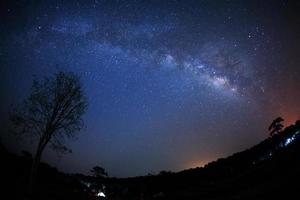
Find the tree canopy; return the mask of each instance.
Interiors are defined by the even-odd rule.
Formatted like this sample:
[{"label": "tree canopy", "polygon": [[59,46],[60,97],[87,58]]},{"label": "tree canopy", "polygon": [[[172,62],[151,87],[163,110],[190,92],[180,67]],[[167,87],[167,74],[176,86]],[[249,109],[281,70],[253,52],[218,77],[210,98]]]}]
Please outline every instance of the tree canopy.
[{"label": "tree canopy", "polygon": [[108,175],[104,168],[103,168],[99,166],[95,166],[91,171],[94,176],[99,178],[100,177],[104,177]]},{"label": "tree canopy", "polygon": [[60,72],[51,77],[47,77],[41,80],[34,79],[28,98],[24,100],[24,102],[10,114],[10,119],[12,123],[14,132],[22,136],[38,137],[38,143],[32,168],[31,177],[32,179],[37,170],[41,157],[43,151],[48,143],[50,143],[50,147],[59,152],[71,152],[65,145],[65,140],[69,138],[73,138],[77,132],[83,128],[83,122],[82,118],[87,106],[86,99],[83,93],[79,77],[72,73]]},{"label": "tree canopy", "polygon": [[270,135],[271,136],[272,136],[277,133],[280,133],[282,130],[284,126],[283,127],[282,123],[284,120],[283,118],[279,117],[277,117],[277,118],[273,120],[268,129],[270,132],[271,130]]}]

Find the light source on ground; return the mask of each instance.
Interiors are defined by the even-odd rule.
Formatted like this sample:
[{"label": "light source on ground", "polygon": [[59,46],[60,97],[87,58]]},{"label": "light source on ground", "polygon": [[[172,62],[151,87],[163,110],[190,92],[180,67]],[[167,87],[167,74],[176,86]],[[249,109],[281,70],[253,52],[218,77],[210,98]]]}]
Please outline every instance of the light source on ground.
[{"label": "light source on ground", "polygon": [[104,193],[102,192],[100,192],[96,194],[98,195],[96,196],[101,197],[106,197]]}]

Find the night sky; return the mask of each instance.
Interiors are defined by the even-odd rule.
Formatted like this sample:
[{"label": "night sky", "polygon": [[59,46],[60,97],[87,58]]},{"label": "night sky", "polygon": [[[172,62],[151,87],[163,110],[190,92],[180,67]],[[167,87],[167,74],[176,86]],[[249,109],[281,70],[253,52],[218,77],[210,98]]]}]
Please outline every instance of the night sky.
[{"label": "night sky", "polygon": [[95,164],[104,167],[111,176],[124,177],[157,173],[162,170],[177,171],[203,165],[208,162],[248,148],[268,137],[267,127],[274,118],[281,116],[285,119],[285,124],[290,124],[300,117],[300,4],[295,1],[224,1],[175,1],[108,1],[103,0],[61,1],[54,0],[41,2],[24,0],[1,2],[0,19],[0,118],[1,140],[10,149],[17,152],[24,150],[32,151],[35,147],[31,141],[20,141],[9,133],[8,113],[12,106],[22,101],[28,94],[34,75],[41,78],[62,70],[71,71],[80,75],[89,105],[84,117],[85,127],[78,135],[77,139],[66,142],[74,153],[61,156],[48,149],[43,156],[43,160],[63,171],[70,173],[78,172],[87,173]]}]

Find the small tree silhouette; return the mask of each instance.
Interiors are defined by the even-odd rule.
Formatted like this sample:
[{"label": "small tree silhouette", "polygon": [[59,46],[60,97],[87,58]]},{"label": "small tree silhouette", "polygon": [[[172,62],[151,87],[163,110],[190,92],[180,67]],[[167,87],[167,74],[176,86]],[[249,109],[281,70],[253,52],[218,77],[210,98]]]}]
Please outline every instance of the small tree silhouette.
[{"label": "small tree silhouette", "polygon": [[33,136],[38,137],[38,143],[35,155],[33,160],[29,183],[29,193],[32,193],[38,169],[42,154],[47,144],[50,143],[52,148],[61,153],[70,151],[64,144],[65,139],[70,138],[83,127],[82,115],[84,114],[87,104],[81,88],[81,84],[78,77],[72,73],[59,72],[50,78],[44,78],[41,82],[35,79],[31,88],[31,92],[29,96],[19,108],[14,110],[10,115],[10,119],[12,123],[14,132],[22,136]]},{"label": "small tree silhouette", "polygon": [[279,117],[278,117],[274,120],[273,120],[268,129],[270,132],[270,136],[274,136],[272,135],[277,134],[281,132],[284,126],[283,127],[282,123],[284,120],[283,118]]},{"label": "small tree silhouette", "polygon": [[94,176],[98,178],[100,178],[104,177],[108,175],[104,168],[103,168],[99,166],[95,166],[91,171]]},{"label": "small tree silhouette", "polygon": [[296,128],[300,128],[300,120],[297,120],[295,123]]}]

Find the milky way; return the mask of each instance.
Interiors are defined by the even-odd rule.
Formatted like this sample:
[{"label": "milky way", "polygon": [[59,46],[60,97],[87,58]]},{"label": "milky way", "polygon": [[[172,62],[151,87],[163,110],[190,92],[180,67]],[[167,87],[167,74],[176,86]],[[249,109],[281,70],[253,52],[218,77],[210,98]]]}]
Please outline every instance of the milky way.
[{"label": "milky way", "polygon": [[33,75],[41,77],[50,75],[60,70],[72,71],[80,75],[89,101],[89,108],[84,118],[86,126],[79,134],[77,140],[68,142],[74,153],[60,157],[50,150],[44,155],[44,160],[67,172],[87,172],[95,165],[103,166],[111,176],[132,176],[168,170],[178,171],[187,168],[199,166],[217,158],[245,149],[267,137],[266,127],[276,116],[283,116],[289,124],[299,117],[300,88],[299,51],[299,4],[291,1],[150,1],[96,1],[52,1],[40,3],[32,3],[8,1],[1,6],[1,15],[0,72],[1,84],[0,89],[2,100],[0,107],[2,137],[9,148],[18,152],[24,149],[31,151],[34,147],[30,143],[20,142],[9,134],[7,121],[10,105],[18,103],[28,94]]}]

